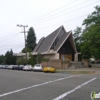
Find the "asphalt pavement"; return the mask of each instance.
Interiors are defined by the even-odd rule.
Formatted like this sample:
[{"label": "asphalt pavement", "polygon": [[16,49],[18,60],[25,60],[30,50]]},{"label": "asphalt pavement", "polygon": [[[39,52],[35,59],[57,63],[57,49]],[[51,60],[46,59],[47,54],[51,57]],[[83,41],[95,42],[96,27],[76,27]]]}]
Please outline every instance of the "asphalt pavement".
[{"label": "asphalt pavement", "polygon": [[97,93],[99,93],[100,91],[100,74],[88,74],[84,75],[80,74],[74,75],[76,74],[60,73],[52,73],[34,72],[22,71],[10,70],[0,69],[0,100],[92,100],[90,96],[93,91]]}]

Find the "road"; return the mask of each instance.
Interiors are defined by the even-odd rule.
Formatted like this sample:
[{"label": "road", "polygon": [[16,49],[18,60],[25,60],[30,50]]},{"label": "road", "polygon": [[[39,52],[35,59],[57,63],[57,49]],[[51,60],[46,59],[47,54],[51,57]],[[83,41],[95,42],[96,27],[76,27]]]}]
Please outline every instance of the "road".
[{"label": "road", "polygon": [[90,95],[92,91],[96,91],[94,92],[99,93],[100,91],[100,75],[94,74],[82,75],[78,75],[63,73],[50,73],[36,72],[16,71],[10,70],[0,69],[0,100],[61,100],[91,100]]}]

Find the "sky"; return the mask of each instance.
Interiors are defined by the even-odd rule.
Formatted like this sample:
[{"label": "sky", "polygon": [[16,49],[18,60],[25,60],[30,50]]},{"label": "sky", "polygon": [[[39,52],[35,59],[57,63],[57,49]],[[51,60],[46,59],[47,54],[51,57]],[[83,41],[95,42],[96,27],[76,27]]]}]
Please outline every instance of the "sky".
[{"label": "sky", "polygon": [[[45,37],[51,33],[59,27],[63,25],[66,31],[71,31],[72,29],[72,33],[76,28],[77,26],[82,27],[82,23],[85,18],[95,10],[95,8],[93,8],[97,5],[100,5],[100,0],[0,0],[0,55],[3,54],[5,54],[7,51],[12,49],[14,53],[19,53],[24,47],[25,43],[24,39],[23,28],[17,26],[18,24],[21,25],[27,25],[29,26],[25,28],[26,32],[28,31],[30,27],[32,27],[34,28],[37,39],[37,44],[39,40],[39,39],[43,37],[43,36]],[[27,36],[27,33],[26,34]]]}]

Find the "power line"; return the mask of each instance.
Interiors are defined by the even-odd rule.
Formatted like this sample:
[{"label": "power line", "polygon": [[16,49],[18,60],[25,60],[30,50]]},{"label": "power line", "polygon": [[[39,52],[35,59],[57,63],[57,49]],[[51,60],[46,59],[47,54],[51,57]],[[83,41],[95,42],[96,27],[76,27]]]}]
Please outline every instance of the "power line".
[{"label": "power line", "polygon": [[[63,16],[70,13],[74,12],[78,10],[80,10],[88,6],[90,6],[95,3],[98,2],[97,0],[96,2],[94,2],[84,6],[74,10],[68,12],[54,17],[52,18],[50,18],[46,20],[44,18],[44,21],[40,22],[35,21],[36,23],[36,24],[44,22],[49,21],[56,18]],[[84,4],[86,2],[85,0]],[[81,2],[81,4],[82,4],[82,3]],[[78,6],[78,5],[77,4],[77,6]],[[64,9],[64,11],[65,11],[65,10]],[[32,23],[32,22],[31,21],[31,23]],[[35,25],[35,24],[34,23],[34,25]]]},{"label": "power line", "polygon": [[14,47],[10,47],[4,48],[0,48],[0,50],[6,50],[10,48],[16,48],[23,47],[25,45],[23,44],[24,45]]},{"label": "power line", "polygon": [[58,24],[64,23],[74,20],[78,19],[82,17],[87,16],[87,14],[85,14],[85,15],[74,18],[69,20],[60,22],[55,24],[50,25],[40,28],[35,29],[38,30],[48,27],[54,26]]},{"label": "power line", "polygon": [[38,19],[51,13],[56,11],[69,5],[74,3],[75,2],[79,1],[77,0],[76,0],[72,2],[59,8],[47,13],[36,18],[32,19],[31,20],[26,22],[26,23],[31,21],[34,20]]},{"label": "power line", "polygon": [[[78,19],[84,16],[87,16],[85,15],[77,17],[76,18],[65,21],[61,22],[48,26],[42,27],[43,28],[39,28],[37,29],[41,29],[52,26],[62,23],[67,23],[65,22],[71,21],[75,19]],[[99,0],[98,1],[91,3],[92,5],[93,4],[99,1]],[[84,6],[84,7],[89,6],[91,5],[89,3],[89,5]],[[14,36],[11,37],[7,39],[10,39]],[[82,6],[81,8],[83,8]],[[74,11],[76,11],[75,9]],[[2,42],[1,40],[0,42]],[[85,0],[85,2],[86,2],[86,1]],[[78,9],[79,9],[79,8],[78,7]]]},{"label": "power line", "polygon": [[18,47],[20,48],[14,49],[12,50],[17,50],[23,47]]},{"label": "power line", "polygon": [[[84,16],[80,16],[66,21],[61,22],[51,25],[40,28],[36,28],[39,29],[41,29],[52,26],[62,23],[63,23],[74,20],[75,19],[81,18],[82,17],[87,15],[82,15]],[[80,8],[76,9],[79,10],[82,8],[83,8],[87,6],[91,6],[90,5],[90,4],[87,5],[86,5],[82,7],[79,9]],[[6,40],[6,41],[12,38],[14,36],[10,37],[7,39]],[[99,0],[98,1],[91,3],[92,5],[93,4],[99,1]],[[71,13],[72,12],[69,12],[65,14]],[[76,10],[72,10],[75,11],[76,11]],[[1,40],[0,42],[2,42]],[[86,1],[85,0],[85,2],[86,2]],[[21,27],[21,29],[22,29],[22,28]]]},{"label": "power line", "polygon": [[17,33],[14,34],[11,36],[7,38],[4,38],[4,41],[3,38],[0,42],[9,42],[6,40],[9,40],[17,35],[19,35],[19,33],[15,34]]},{"label": "power line", "polygon": [[8,46],[11,47],[15,47],[20,46],[25,44],[23,43],[19,44],[11,45],[0,45],[0,49],[3,48],[8,48]]},{"label": "power line", "polygon": [[[8,34],[3,37],[4,38],[9,36],[14,33],[11,32],[14,32],[16,28],[15,26]],[[10,33],[12,34],[9,34]]]},{"label": "power line", "polygon": [[[53,18],[50,18],[48,17],[51,17],[60,13],[65,12],[65,11],[73,8],[77,6],[87,2],[87,0],[86,1],[76,5],[70,8],[68,8],[56,13],[48,16],[46,18],[44,15],[44,18],[40,19],[37,21],[32,22],[34,23],[37,22],[38,24],[38,21],[44,20],[42,19],[46,20],[45,19],[49,18],[49,19],[49,20],[52,19],[56,18],[60,16],[68,14],[69,12],[65,14],[59,15]],[[30,23],[32,23],[31,21]],[[41,22],[39,22],[39,23],[40,23]]]}]

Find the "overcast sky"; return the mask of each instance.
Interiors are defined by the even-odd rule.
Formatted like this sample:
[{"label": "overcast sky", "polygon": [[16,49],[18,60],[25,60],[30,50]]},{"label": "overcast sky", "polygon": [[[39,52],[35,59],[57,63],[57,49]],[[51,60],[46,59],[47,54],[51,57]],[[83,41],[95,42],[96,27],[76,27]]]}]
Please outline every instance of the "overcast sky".
[{"label": "overcast sky", "polygon": [[24,34],[22,33],[20,33],[24,30],[19,27],[17,27],[17,24],[28,25],[28,26],[26,29],[27,32],[29,28],[32,27],[34,28],[37,39],[37,43],[38,42],[40,38],[44,36],[45,37],[62,25],[65,27],[66,31],[75,30],[76,27],[79,26],[81,27],[83,20],[90,14],[94,11],[94,7],[97,5],[100,5],[100,0],[0,0],[0,54],[5,54],[9,49],[10,51],[11,47],[14,53],[18,53],[21,52],[21,51],[24,46]]}]

